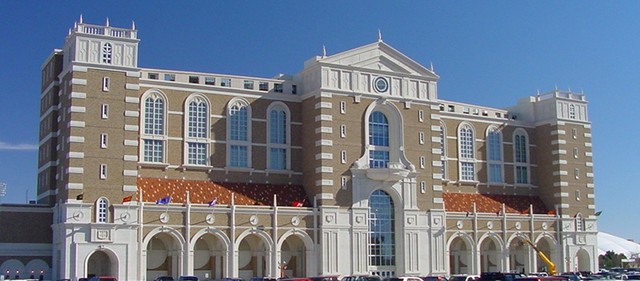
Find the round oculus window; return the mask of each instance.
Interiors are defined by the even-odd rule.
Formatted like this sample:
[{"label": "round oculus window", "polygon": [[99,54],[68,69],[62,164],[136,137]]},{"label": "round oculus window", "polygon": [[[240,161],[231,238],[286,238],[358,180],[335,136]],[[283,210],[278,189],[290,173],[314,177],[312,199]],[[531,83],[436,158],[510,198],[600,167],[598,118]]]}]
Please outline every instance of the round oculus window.
[{"label": "round oculus window", "polygon": [[389,86],[388,82],[385,78],[381,77],[377,77],[374,81],[374,86],[376,91],[380,93],[386,92],[387,91]]}]

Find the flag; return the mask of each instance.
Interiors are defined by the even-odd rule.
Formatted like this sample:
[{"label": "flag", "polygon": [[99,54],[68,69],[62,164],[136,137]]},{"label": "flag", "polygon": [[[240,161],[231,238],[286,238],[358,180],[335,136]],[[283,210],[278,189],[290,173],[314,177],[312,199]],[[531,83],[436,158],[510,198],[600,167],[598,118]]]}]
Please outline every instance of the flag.
[{"label": "flag", "polygon": [[554,210],[549,210],[547,213],[547,214],[552,215],[556,215],[556,211]]},{"label": "flag", "polygon": [[83,200],[83,193],[80,194],[76,196],[76,200]]},{"label": "flag", "polygon": [[211,207],[212,207],[216,205],[217,205],[217,198],[214,199],[208,202],[208,206]]},{"label": "flag", "polygon": [[602,211],[599,211],[594,214],[596,216],[600,216],[602,213]]},{"label": "flag", "polygon": [[171,199],[171,197],[170,196],[166,196],[162,198],[157,200],[156,203],[157,204],[169,204]]},{"label": "flag", "polygon": [[124,197],[122,200],[122,203],[124,203],[132,201],[133,195],[129,195],[131,196]]},{"label": "flag", "polygon": [[496,213],[497,216],[501,216],[502,212],[502,210],[498,210]]},{"label": "flag", "polygon": [[304,200],[302,201],[296,200],[290,205],[293,207],[302,207],[304,204]]}]

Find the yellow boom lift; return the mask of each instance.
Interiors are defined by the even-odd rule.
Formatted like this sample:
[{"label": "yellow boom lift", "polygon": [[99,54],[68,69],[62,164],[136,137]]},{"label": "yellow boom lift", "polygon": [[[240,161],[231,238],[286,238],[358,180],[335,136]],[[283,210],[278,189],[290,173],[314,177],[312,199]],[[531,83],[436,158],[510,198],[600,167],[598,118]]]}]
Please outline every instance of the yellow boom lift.
[{"label": "yellow boom lift", "polygon": [[552,276],[557,274],[556,269],[556,265],[547,258],[545,254],[536,247],[530,240],[526,239],[524,239],[537,253],[540,258],[547,264],[548,268],[548,274]]}]

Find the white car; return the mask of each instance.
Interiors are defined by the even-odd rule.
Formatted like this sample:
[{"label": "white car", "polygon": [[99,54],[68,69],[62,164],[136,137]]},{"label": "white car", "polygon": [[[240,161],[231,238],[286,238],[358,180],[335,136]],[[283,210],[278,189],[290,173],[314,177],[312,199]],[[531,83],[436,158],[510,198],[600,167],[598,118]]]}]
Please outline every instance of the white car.
[{"label": "white car", "polygon": [[460,274],[454,274],[456,275],[452,275],[449,279],[449,281],[475,281],[479,279],[481,277],[478,275]]}]

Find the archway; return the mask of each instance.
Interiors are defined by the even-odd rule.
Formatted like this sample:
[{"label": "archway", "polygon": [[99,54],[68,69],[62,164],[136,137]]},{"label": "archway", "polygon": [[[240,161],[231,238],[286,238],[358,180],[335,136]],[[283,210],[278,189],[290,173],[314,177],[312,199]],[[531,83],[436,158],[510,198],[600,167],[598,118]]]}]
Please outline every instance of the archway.
[{"label": "archway", "polygon": [[480,266],[481,272],[493,272],[502,271],[500,249],[494,239],[488,237],[483,239],[480,245]]},{"label": "archway", "polygon": [[50,267],[44,260],[40,259],[36,259],[29,261],[25,267],[26,272],[30,274],[29,278],[34,279],[51,280],[51,269]]},{"label": "archway", "polygon": [[[551,261],[555,264],[558,264],[558,262],[554,260],[554,255],[552,255],[553,249],[552,251],[553,247],[552,248],[551,243],[548,239],[544,238],[545,239],[541,239],[536,243],[536,247]],[[536,271],[539,272],[548,272],[549,270],[549,265],[546,264],[540,257],[536,252],[536,264],[537,266]]]},{"label": "archway", "polygon": [[[301,238],[297,236],[291,235],[284,240],[281,247],[281,263],[280,267],[285,269],[280,274],[284,273],[285,276],[291,277],[303,277],[307,276],[306,271],[307,264],[306,253],[306,248],[304,243]],[[283,276],[278,276],[279,277],[285,277]]]},{"label": "archway", "polygon": [[449,248],[449,270],[451,275],[456,274],[473,274],[472,253],[472,248],[468,241],[459,236],[452,239]]},{"label": "archway", "polygon": [[256,234],[250,234],[243,238],[238,247],[238,261],[237,265],[239,277],[248,280],[253,277],[265,277],[270,272],[268,269],[269,264],[268,259],[270,258],[269,253],[269,248],[261,237]]},{"label": "archway", "polygon": [[115,263],[105,251],[96,251],[92,254],[91,254],[87,260],[86,269],[86,277],[101,276],[111,276],[118,277],[117,266]]},{"label": "archway", "polygon": [[580,249],[576,254],[576,263],[577,261],[576,267],[577,267],[575,271],[591,271],[591,267],[590,266],[591,262],[590,260],[589,253],[584,249]]},{"label": "archway", "polygon": [[155,234],[155,235],[150,238],[147,244],[146,265],[146,280],[152,280],[161,276],[171,276],[176,280],[181,273],[182,249],[180,242],[175,237],[165,232]]},{"label": "archway", "polygon": [[510,241],[508,249],[509,259],[509,270],[512,272],[521,272],[526,273],[530,271],[529,258],[529,246],[522,238],[516,237]]},{"label": "archway", "polygon": [[6,261],[1,264],[0,268],[0,272],[5,278],[5,280],[12,279],[18,279],[25,278],[25,268],[24,264],[20,261],[16,259],[10,259]]},{"label": "archway", "polygon": [[193,260],[193,274],[203,280],[206,279],[221,279],[227,275],[225,266],[227,263],[227,252],[228,250],[225,242],[214,234],[208,233],[198,238],[195,242],[193,251],[194,255]]}]

